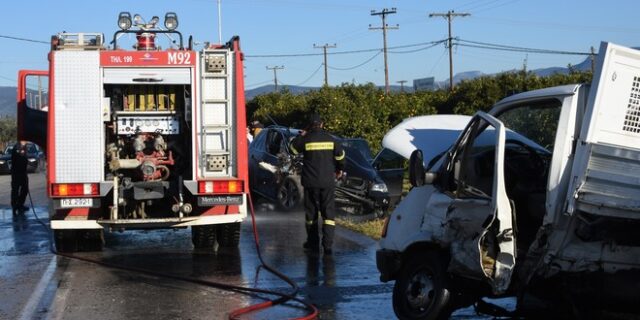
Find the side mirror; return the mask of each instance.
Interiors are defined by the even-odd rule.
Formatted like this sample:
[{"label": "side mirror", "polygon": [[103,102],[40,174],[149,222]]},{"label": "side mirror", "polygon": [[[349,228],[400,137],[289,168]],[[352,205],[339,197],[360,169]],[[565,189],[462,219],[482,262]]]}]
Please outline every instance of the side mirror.
[{"label": "side mirror", "polygon": [[423,152],[419,149],[415,149],[411,154],[409,160],[409,179],[412,186],[417,187],[423,186],[425,183],[425,171],[423,161]]}]

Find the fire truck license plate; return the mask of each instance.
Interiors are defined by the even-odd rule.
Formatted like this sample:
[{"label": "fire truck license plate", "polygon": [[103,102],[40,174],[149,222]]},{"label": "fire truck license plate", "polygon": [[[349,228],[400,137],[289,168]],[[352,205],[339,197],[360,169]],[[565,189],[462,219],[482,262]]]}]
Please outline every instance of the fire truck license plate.
[{"label": "fire truck license plate", "polygon": [[93,199],[91,198],[71,198],[69,199],[61,199],[61,200],[60,204],[62,208],[66,208],[85,207],[91,207],[93,204]]}]

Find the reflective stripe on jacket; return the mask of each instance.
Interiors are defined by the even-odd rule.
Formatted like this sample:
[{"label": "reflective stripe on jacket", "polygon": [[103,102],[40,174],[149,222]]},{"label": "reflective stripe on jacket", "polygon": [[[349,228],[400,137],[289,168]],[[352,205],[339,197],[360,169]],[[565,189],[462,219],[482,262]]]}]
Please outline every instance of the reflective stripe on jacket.
[{"label": "reflective stripe on jacket", "polygon": [[320,188],[333,187],[335,183],[335,173],[339,170],[343,170],[344,164],[345,152],[338,140],[322,129],[315,129],[310,131],[304,136],[298,136],[292,141],[290,146],[293,153],[303,153],[302,185],[305,187],[316,187]]}]

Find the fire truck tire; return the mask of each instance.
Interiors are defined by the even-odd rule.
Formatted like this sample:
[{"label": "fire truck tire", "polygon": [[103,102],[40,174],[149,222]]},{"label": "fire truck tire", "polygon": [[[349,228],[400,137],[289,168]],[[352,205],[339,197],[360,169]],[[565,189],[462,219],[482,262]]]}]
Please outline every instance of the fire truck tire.
[{"label": "fire truck tire", "polygon": [[239,221],[235,223],[231,223],[221,224],[217,226],[217,238],[218,242],[221,247],[236,247],[239,245],[241,224]]},{"label": "fire truck tire", "polygon": [[104,243],[104,231],[101,229],[89,229],[85,230],[78,230],[77,232],[76,239],[78,243],[78,251],[88,252],[97,251],[102,251]]},{"label": "fire truck tire", "polygon": [[53,230],[54,241],[57,252],[66,253],[70,253],[78,251],[78,243],[76,237],[76,230]]},{"label": "fire truck tire", "polygon": [[194,248],[199,249],[214,249],[216,244],[216,225],[204,225],[202,226],[192,226],[192,241]]},{"label": "fire truck tire", "polygon": [[278,187],[276,200],[278,205],[279,209],[286,212],[295,210],[301,206],[303,199],[303,188],[300,181],[300,177],[287,176]]},{"label": "fire truck tire", "polygon": [[446,267],[441,256],[435,252],[418,253],[414,251],[412,256],[404,261],[404,265],[399,273],[395,283],[392,298],[394,311],[397,317],[402,320],[411,319],[425,319],[429,320],[444,319],[448,319],[452,312],[452,299]]}]

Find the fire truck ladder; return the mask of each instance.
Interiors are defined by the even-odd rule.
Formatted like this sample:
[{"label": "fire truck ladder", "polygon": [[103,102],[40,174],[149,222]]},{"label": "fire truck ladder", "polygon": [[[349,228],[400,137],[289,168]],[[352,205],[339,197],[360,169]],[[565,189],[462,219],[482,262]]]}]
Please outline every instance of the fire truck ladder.
[{"label": "fire truck ladder", "polygon": [[201,55],[200,82],[202,90],[201,98],[200,127],[201,138],[200,169],[202,177],[231,177],[234,172],[235,145],[234,141],[235,133],[232,125],[235,120],[233,109],[231,77],[228,70],[233,70],[232,61],[229,50],[211,49],[205,49]]}]

